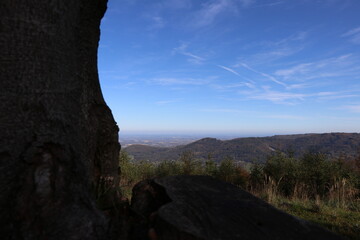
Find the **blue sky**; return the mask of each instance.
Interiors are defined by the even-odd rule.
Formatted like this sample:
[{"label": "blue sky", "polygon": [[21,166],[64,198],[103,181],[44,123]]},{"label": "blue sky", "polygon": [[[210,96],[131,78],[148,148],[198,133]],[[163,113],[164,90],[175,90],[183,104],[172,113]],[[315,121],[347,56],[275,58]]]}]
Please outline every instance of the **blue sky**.
[{"label": "blue sky", "polygon": [[109,0],[107,11],[101,25],[101,37],[99,49],[99,76],[105,100],[110,107],[122,133],[166,133],[211,135],[216,134],[229,134],[243,136],[259,136],[275,134],[322,132],[360,132],[360,0],[354,0]]}]

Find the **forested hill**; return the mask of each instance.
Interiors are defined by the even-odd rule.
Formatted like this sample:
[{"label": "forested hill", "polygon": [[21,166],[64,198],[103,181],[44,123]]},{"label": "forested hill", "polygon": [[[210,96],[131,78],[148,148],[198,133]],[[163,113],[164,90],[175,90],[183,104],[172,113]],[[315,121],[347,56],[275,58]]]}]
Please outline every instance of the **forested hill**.
[{"label": "forested hill", "polygon": [[190,151],[199,159],[205,159],[209,156],[216,161],[220,161],[228,156],[232,157],[235,161],[244,161],[249,162],[254,160],[261,161],[265,161],[267,156],[275,151],[288,152],[293,152],[296,156],[300,156],[307,152],[320,152],[325,154],[330,157],[337,157],[344,154],[350,157],[354,157],[358,155],[360,150],[360,133],[327,133],[325,134],[312,134],[290,135],[278,135],[270,137],[259,137],[239,138],[223,141],[213,138],[205,138],[186,145],[169,148],[152,147],[144,145],[132,145],[124,149],[137,161],[145,160],[154,161],[177,160],[183,152]]}]

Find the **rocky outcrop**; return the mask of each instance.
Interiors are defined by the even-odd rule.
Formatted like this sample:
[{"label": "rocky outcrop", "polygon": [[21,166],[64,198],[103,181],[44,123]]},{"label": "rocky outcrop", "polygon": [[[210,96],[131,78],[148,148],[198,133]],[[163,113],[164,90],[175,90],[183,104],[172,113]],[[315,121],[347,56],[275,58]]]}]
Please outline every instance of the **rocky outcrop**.
[{"label": "rocky outcrop", "polygon": [[49,1],[39,0],[1,0],[0,5],[0,63],[0,124],[0,239],[108,239],[109,231],[109,219],[96,208],[92,186],[98,186],[100,181],[116,185],[118,178],[118,128],[109,109],[105,103],[100,88],[97,69],[97,50],[100,32],[99,27],[100,21],[106,9],[107,0],[55,0]]},{"label": "rocky outcrop", "polygon": [[236,239],[262,239],[267,240],[271,239],[284,240],[325,239],[323,240],[341,239],[341,237],[308,222],[298,219],[279,210],[235,186],[206,176],[175,176],[141,182],[133,188],[132,208],[137,214],[140,223],[133,227],[132,236],[136,239],[179,239],[227,239],[231,240]]}]

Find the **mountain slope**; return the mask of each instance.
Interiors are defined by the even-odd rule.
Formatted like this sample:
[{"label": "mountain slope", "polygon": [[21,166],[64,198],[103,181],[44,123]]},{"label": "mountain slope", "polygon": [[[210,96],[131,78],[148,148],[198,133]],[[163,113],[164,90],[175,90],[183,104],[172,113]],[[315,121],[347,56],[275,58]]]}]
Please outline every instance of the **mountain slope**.
[{"label": "mountain slope", "polygon": [[212,138],[205,138],[186,145],[169,148],[152,147],[144,145],[133,145],[124,149],[137,160],[161,161],[168,160],[177,160],[181,154],[186,151],[190,151],[194,153],[196,158],[205,159],[210,155],[215,161],[219,161],[228,156],[232,157],[237,161],[244,161],[248,162],[254,160],[265,161],[268,155],[277,150],[282,152],[293,151],[295,155],[300,156],[306,152],[311,151],[320,152],[332,157],[336,157],[342,154],[346,154],[351,157],[356,156],[360,147],[360,134],[356,133],[328,133],[324,134],[311,134],[289,135],[280,135],[269,137],[238,138],[224,141]]}]

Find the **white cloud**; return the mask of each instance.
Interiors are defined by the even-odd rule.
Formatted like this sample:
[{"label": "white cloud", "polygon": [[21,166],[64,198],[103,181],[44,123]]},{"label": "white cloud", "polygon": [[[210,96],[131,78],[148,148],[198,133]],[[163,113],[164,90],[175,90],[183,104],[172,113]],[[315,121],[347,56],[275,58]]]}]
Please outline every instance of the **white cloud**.
[{"label": "white cloud", "polygon": [[357,91],[327,91],[325,92],[320,92],[307,95],[310,97],[314,97],[318,99],[319,100],[332,100],[348,98],[358,98],[360,95],[355,92]]},{"label": "white cloud", "polygon": [[[290,105],[299,104],[310,99],[314,100],[329,101],[348,98],[357,98],[360,96],[359,91],[353,90],[326,91],[316,92],[304,91],[304,89],[310,89],[317,85],[321,85],[338,84],[338,82],[322,81],[308,81],[316,78],[325,78],[325,79],[342,76],[358,76],[360,69],[357,64],[357,58],[350,54],[345,54],[340,56],[325,59],[313,62],[303,63],[296,65],[286,69],[281,69],[276,71],[274,76],[258,70],[242,62],[235,65],[235,67],[242,67],[265,78],[277,85],[272,85],[259,87],[251,83],[248,90],[242,89],[246,83],[242,82],[230,85],[211,85],[216,89],[222,91],[236,91],[247,99],[254,100],[264,100],[279,104],[283,104]],[[217,66],[238,76],[240,76],[239,72],[233,69],[218,64]],[[259,76],[255,76],[253,80],[260,80]],[[294,83],[288,81],[299,80]]]},{"label": "white cloud", "polygon": [[265,47],[265,50],[261,51],[255,50],[253,51],[258,51],[257,53],[253,54],[246,59],[251,62],[257,64],[268,64],[269,62],[273,62],[279,59],[293,55],[303,50],[305,48],[304,47],[301,43],[300,45],[292,46],[285,46],[287,45],[280,46],[273,46],[275,47],[269,46]]},{"label": "white cloud", "polygon": [[306,88],[311,86],[308,84],[302,83],[300,84],[291,84],[286,87],[287,90],[296,89],[301,89]]},{"label": "white cloud", "polygon": [[221,113],[243,113],[245,112],[237,109],[218,108],[213,108],[211,109],[202,109],[199,111],[206,112]]},{"label": "white cloud", "polygon": [[347,54],[337,57],[329,58],[313,62],[303,63],[296,65],[286,69],[281,69],[277,70],[274,74],[279,77],[281,77],[286,80],[290,80],[299,79],[299,78],[303,81],[312,79],[316,78],[333,77],[352,74],[355,72],[356,75],[358,71],[357,68],[356,60],[351,59],[352,54]]},{"label": "white cloud", "polygon": [[342,37],[346,37],[349,38],[350,41],[355,44],[360,44],[360,27],[356,27],[358,28],[354,28],[348,31],[342,35]]},{"label": "white cloud", "polygon": [[245,68],[262,76],[268,79],[273,82],[283,86],[286,87],[288,86],[284,83],[278,80],[274,77],[268,74],[258,71],[244,63],[239,62],[236,66],[241,66]]},{"label": "white cloud", "polygon": [[338,99],[351,98],[359,98],[360,94],[356,91],[327,91],[311,93],[297,92],[288,91],[289,89],[285,91],[272,90],[270,86],[263,86],[260,88],[252,88],[252,90],[246,91],[239,91],[237,92],[247,99],[254,100],[263,100],[272,102],[277,104],[281,104],[290,105],[299,104],[309,99],[313,99],[325,101],[329,101]]},{"label": "white cloud", "polygon": [[241,76],[239,73],[232,69],[231,68],[220,65],[216,65],[219,67],[225,70],[234,74],[238,76]]},{"label": "white cloud", "polygon": [[179,100],[163,100],[155,102],[155,104],[160,105],[167,105],[173,103],[179,102]]},{"label": "white cloud", "polygon": [[202,64],[205,60],[205,59],[201,57],[196,55],[189,52],[183,52],[182,54],[186,56],[187,56],[191,57],[187,60],[190,62],[196,64]]},{"label": "white cloud", "polygon": [[202,64],[206,59],[197,55],[196,55],[192,53],[187,50],[188,46],[188,45],[183,43],[178,47],[173,49],[173,53],[176,53],[184,55],[190,57],[187,60],[192,63],[197,64]]},{"label": "white cloud", "polygon": [[352,98],[359,98],[360,96],[360,95],[354,94],[345,94],[343,95],[337,95],[323,96],[319,96],[319,99],[322,100],[333,100],[337,99]]},{"label": "white cloud", "polygon": [[239,82],[241,83],[227,84],[228,85],[220,84],[212,84],[211,87],[217,90],[222,91],[231,91],[235,89],[246,87],[252,89],[256,88],[255,87],[252,83],[244,82]]},{"label": "white cloud", "polygon": [[196,27],[201,27],[206,26],[212,24],[215,19],[222,13],[229,10],[233,10],[234,9],[230,7],[233,6],[233,5],[231,0],[213,0],[203,5],[202,9],[201,9],[197,12],[196,13],[193,20],[191,24]]},{"label": "white cloud", "polygon": [[239,0],[240,3],[243,7],[247,7],[251,5],[255,4],[255,0]]},{"label": "white cloud", "polygon": [[147,29],[152,30],[157,30],[163,28],[165,26],[165,22],[163,18],[158,16],[153,16],[155,17],[151,17],[152,25]]},{"label": "white cloud", "polygon": [[292,105],[300,101],[303,101],[307,95],[299,93],[285,92],[271,91],[267,90],[261,93],[254,93],[249,95],[248,97],[249,99],[266,100],[276,103]]},{"label": "white cloud", "polygon": [[275,45],[287,45],[292,42],[297,41],[302,41],[306,39],[308,35],[308,32],[306,31],[299,31],[295,33],[278,41],[273,42],[272,44]]},{"label": "white cloud", "polygon": [[290,115],[269,115],[267,116],[263,116],[264,118],[277,119],[282,119],[297,120],[302,120],[306,119],[306,118],[302,116]]},{"label": "white cloud", "polygon": [[315,64],[313,63],[303,63],[305,64],[300,64],[290,68],[286,69],[277,70],[275,73],[275,75],[287,78],[293,75],[298,74],[303,74],[309,72]]},{"label": "white cloud", "polygon": [[344,108],[351,111],[352,112],[356,113],[360,113],[360,104],[358,105],[353,105],[343,106],[343,108]]},{"label": "white cloud", "polygon": [[233,13],[237,14],[240,7],[246,8],[251,6],[255,4],[256,0],[209,0],[202,4],[201,9],[195,12],[193,17],[190,22],[191,26],[196,28],[209,26],[215,22],[217,18],[221,16],[226,13]]},{"label": "white cloud", "polygon": [[348,31],[342,35],[344,37],[351,36],[355,34],[360,33],[360,27],[358,27],[353,29],[352,29]]},{"label": "white cloud", "polygon": [[149,83],[165,86],[176,85],[204,85],[210,82],[207,80],[200,79],[186,78],[155,78],[151,80],[150,79]]},{"label": "white cloud", "polygon": [[267,4],[258,5],[255,7],[270,7],[282,4],[285,2],[283,1],[278,1],[276,2],[269,3]]},{"label": "white cloud", "polygon": [[273,62],[282,58],[294,55],[299,52],[303,50],[306,46],[309,33],[309,31],[297,31],[283,38],[275,40],[266,40],[256,41],[246,45],[243,48],[246,50],[252,50],[252,54],[247,56],[246,59],[247,62],[253,64],[251,65],[268,64],[269,62]]},{"label": "white cloud", "polygon": [[192,4],[191,0],[166,0],[161,3],[161,6],[166,9],[179,9],[190,8]]}]

